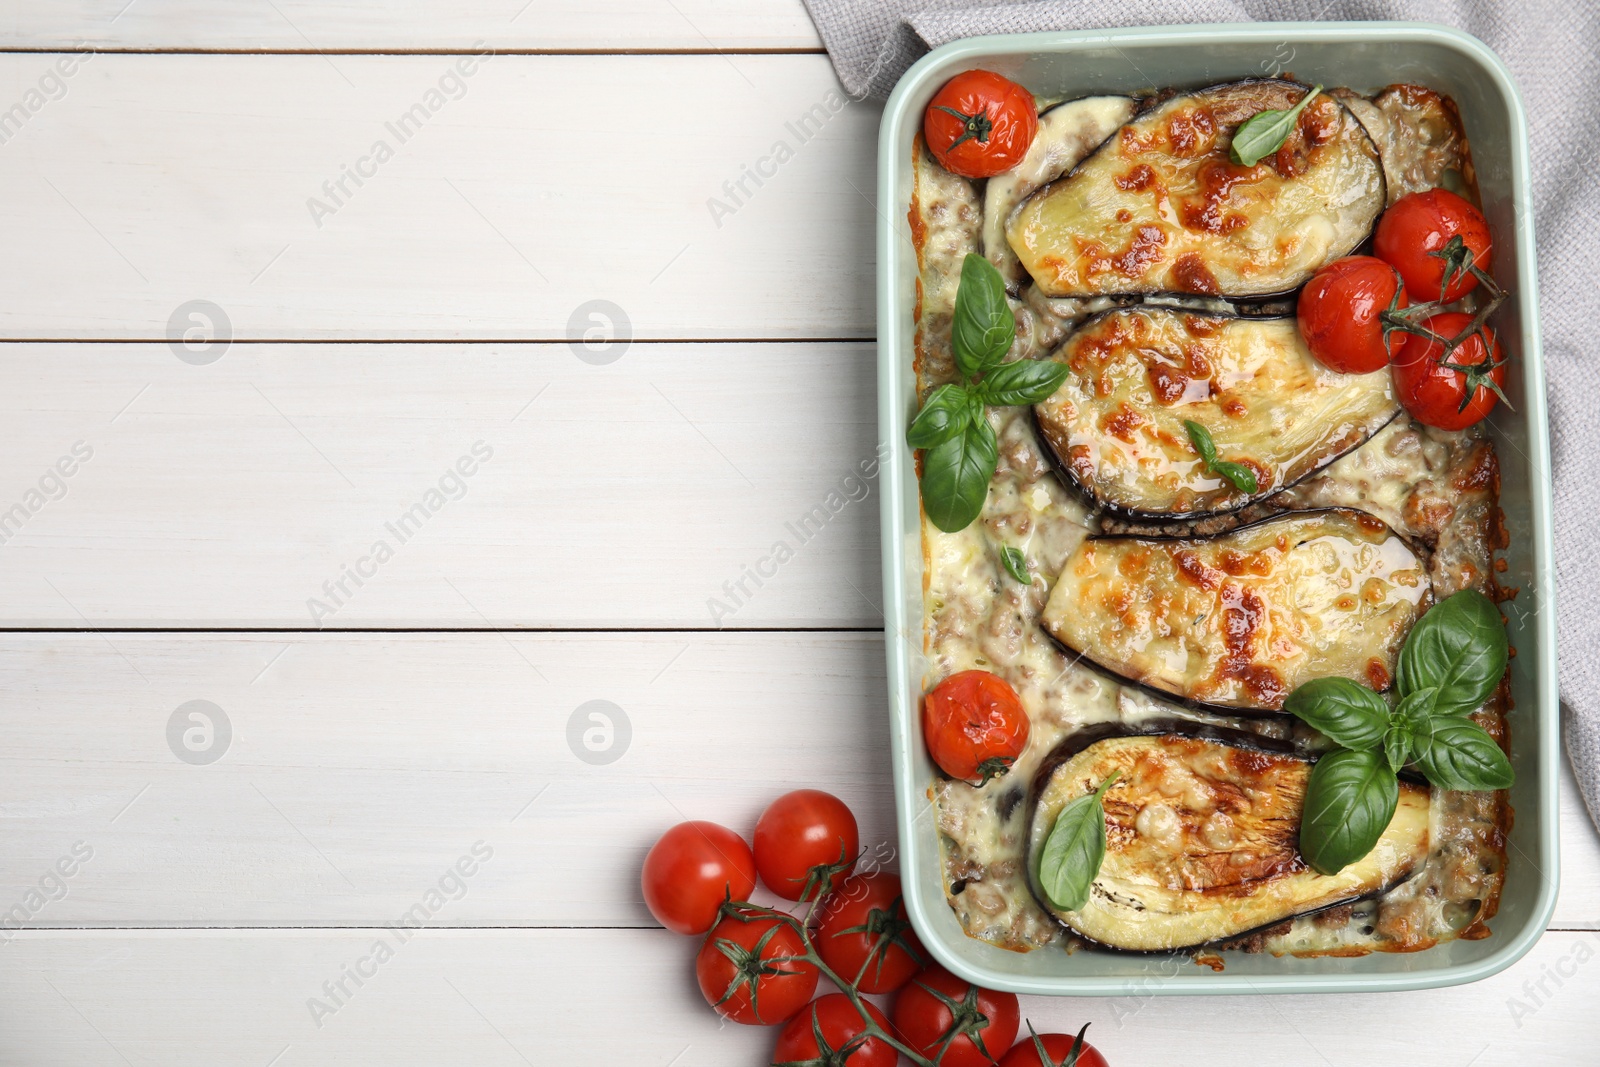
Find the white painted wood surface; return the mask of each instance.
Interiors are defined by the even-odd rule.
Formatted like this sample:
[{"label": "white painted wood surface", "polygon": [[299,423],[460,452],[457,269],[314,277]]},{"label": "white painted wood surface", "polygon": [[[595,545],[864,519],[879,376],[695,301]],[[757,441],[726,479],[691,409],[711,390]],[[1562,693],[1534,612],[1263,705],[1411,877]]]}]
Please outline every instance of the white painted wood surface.
[{"label": "white painted wood surface", "polygon": [[[651,928],[635,884],[640,857],[660,828],[686,815],[748,828],[765,802],[790,784],[820,785],[851,802],[872,845],[890,839],[880,636],[838,629],[878,625],[875,496],[849,503],[722,626],[778,632],[714,632],[707,602],[873,450],[871,174],[877,110],[851,103],[803,140],[787,126],[836,89],[824,56],[715,53],[817,47],[798,0],[506,0],[235,4],[214,0],[0,3],[0,47],[304,52],[299,55],[95,55],[55,83],[56,54],[0,52],[0,113],[22,102],[27,120],[0,129],[0,214],[12,251],[0,267],[0,630],[0,675],[0,911],[23,904],[28,929],[0,938],[0,1064],[743,1064],[764,1062],[772,1034],[716,1024],[691,985],[688,942]],[[1552,933],[1507,974],[1463,988],[1384,996],[1025,1002],[1040,1025],[1091,1031],[1113,1063],[1290,1063],[1567,1064],[1593,1059],[1600,988],[1600,845],[1567,773],[1563,786],[1563,888]],[[306,1003],[479,842],[494,854],[376,976],[318,1028]],[[331,615],[313,622],[306,604],[481,439],[495,452]],[[620,304],[639,339],[615,359],[585,363],[566,343],[575,309],[596,297]],[[566,736],[574,711],[592,699],[621,707],[633,732],[616,763],[584,763]],[[223,708],[232,736],[218,762],[184,763],[167,738],[175,711],[195,699]],[[206,366],[183,362],[163,340],[194,321],[174,312],[196,298],[221,305],[237,342]],[[695,55],[498,55],[429,108],[458,56],[336,54],[470,50],[476,41],[510,52],[699,52]],[[387,136],[396,152],[317,225],[306,202]],[[706,203],[781,140],[794,154],[719,222]],[[403,144],[383,126],[420,102],[428,118]],[[87,850],[57,899],[47,877],[80,841]],[[48,473],[81,439],[94,451],[58,484]],[[351,633],[228,633],[227,628],[311,628],[317,623]],[[30,509],[16,532],[2,518],[14,503]]]},{"label": "white painted wood surface", "polygon": [[[709,633],[503,635],[475,634],[156,635],[0,635],[0,734],[9,739],[0,761],[0,821],[7,843],[1,912],[81,839],[95,851],[66,895],[32,920],[41,925],[373,925],[393,920],[480,838],[495,851],[467,895],[446,912],[448,925],[648,926],[636,879],[645,852],[662,830],[686,817],[719,820],[748,834],[766,803],[784,789],[814,784],[833,790],[857,812],[863,842],[880,851],[894,846],[879,634]],[[199,767],[175,759],[166,728],[176,708],[192,700],[211,700],[232,726],[222,758]],[[615,704],[614,763],[591,766],[569,744],[568,719],[594,699]]]},{"label": "white painted wood surface", "polygon": [[821,43],[799,0],[471,0],[273,0],[267,3],[206,0],[55,0],[48,4],[16,0],[0,2],[0,46],[65,49],[83,43],[107,49],[426,51],[471,47],[480,40],[501,49],[616,51],[818,49]]},{"label": "white painted wood surface", "polygon": [[[876,443],[874,351],[869,343],[632,344],[610,365],[585,364],[567,345],[233,345],[209,366],[185,364],[164,344],[0,345],[0,610],[7,626],[111,626],[706,627],[881,625],[876,479],[861,477]],[[80,441],[94,453],[25,522],[3,518]],[[743,578],[782,541],[794,555],[765,578]],[[469,479],[449,474],[479,444],[493,453]],[[382,540],[394,555],[379,566],[372,549]],[[358,566],[369,574],[358,588],[344,571]],[[418,502],[439,506],[401,522]]]},{"label": "white painted wood surface", "polygon": [[619,304],[639,338],[871,337],[873,330],[873,165],[879,107],[846,102],[823,55],[492,56],[93,55],[63,79],[51,54],[0,55],[0,113],[51,77],[60,85],[0,146],[8,194],[0,203],[0,225],[19,254],[0,264],[0,338],[164,338],[178,306],[202,297],[223,308],[236,338],[422,339],[566,339],[574,311],[594,298]]}]

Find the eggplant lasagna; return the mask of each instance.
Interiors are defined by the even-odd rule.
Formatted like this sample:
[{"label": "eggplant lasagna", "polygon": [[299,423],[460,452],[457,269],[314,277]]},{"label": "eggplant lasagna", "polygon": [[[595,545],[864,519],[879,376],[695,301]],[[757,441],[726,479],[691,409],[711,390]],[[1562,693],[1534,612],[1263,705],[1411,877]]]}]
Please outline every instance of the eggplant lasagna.
[{"label": "eggplant lasagna", "polygon": [[[1137,951],[1205,946],[1312,956],[1419,950],[1450,939],[1486,937],[1502,885],[1510,810],[1505,791],[1455,792],[1402,781],[1395,819],[1369,856],[1331,877],[1308,869],[1295,848],[1300,804],[1320,736],[1281,711],[1286,696],[1305,679],[1333,675],[1387,690],[1405,634],[1430,605],[1463,588],[1497,596],[1495,551],[1504,547],[1495,447],[1481,427],[1447,433],[1413,420],[1397,401],[1388,371],[1340,375],[1314,361],[1296,329],[1294,294],[1322,266],[1365,247],[1383,210],[1405,194],[1443,187],[1476,202],[1472,162],[1454,103],[1423,87],[1396,84],[1370,96],[1333,88],[1305,106],[1283,149],[1248,171],[1225,165],[1230,135],[1247,117],[1301,100],[1309,86],[1259,79],[1191,91],[1083,98],[1042,106],[1027,156],[999,176],[971,180],[945,170],[918,138],[909,219],[918,258],[915,353],[919,400],[957,380],[950,330],[964,257],[977,252],[1001,272],[1017,330],[1008,359],[1056,360],[1070,368],[1063,386],[1042,404],[986,410],[999,445],[997,467],[978,521],[952,534],[923,519],[926,684],[966,670],[989,670],[1012,686],[1032,719],[1026,746],[1007,773],[977,785],[941,777],[933,783],[948,901],[968,935],[1014,950],[1097,942]],[[1066,924],[1031,882],[1031,855],[1063,802],[1062,781],[1103,778],[1114,769],[1138,803],[1106,804],[1107,853],[1091,902]],[[1224,425],[1254,474],[1245,489],[1198,464],[1183,429],[1187,419]],[[1504,681],[1473,719],[1503,744],[1509,699]],[[1006,563],[1025,559],[1027,584]]]}]

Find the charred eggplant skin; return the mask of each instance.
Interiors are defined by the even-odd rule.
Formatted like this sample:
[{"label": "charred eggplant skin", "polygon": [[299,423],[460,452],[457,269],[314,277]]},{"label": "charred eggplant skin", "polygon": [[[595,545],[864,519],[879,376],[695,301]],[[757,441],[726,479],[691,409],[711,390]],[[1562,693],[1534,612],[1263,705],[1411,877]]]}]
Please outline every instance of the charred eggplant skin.
[{"label": "charred eggplant skin", "polygon": [[[1269,763],[1302,768],[1306,778],[1315,759],[1296,744],[1229,728],[1166,717],[1134,723],[1104,723],[1079,729],[1063,738],[1045,758],[1033,780],[1026,822],[1030,829],[1029,887],[1040,907],[1089,947],[1126,954],[1158,954],[1221,946],[1277,926],[1286,921],[1381,895],[1411,877],[1424,861],[1428,847],[1427,805],[1429,793],[1425,783],[1404,782],[1402,808],[1385,835],[1391,863],[1362,873],[1366,882],[1339,881],[1315,874],[1299,859],[1297,847],[1286,851],[1268,869],[1267,881],[1297,877],[1312,886],[1302,906],[1285,913],[1262,914],[1260,922],[1236,921],[1214,936],[1178,937],[1159,945],[1126,945],[1109,940],[1093,921],[1070,921],[1042,892],[1033,871],[1033,851],[1048,829],[1042,825],[1040,805],[1054,800],[1048,791],[1058,771],[1102,742],[1148,738],[1152,748],[1178,748],[1198,742],[1228,754],[1210,762],[1243,767],[1249,776]],[[1227,887],[1189,889],[1190,904],[1197,913],[1216,901],[1236,912],[1247,912],[1257,901],[1259,887],[1252,882],[1229,894]],[[1114,843],[1141,834],[1139,817],[1108,805],[1108,833]],[[1116,892],[1102,889],[1094,908],[1130,907]],[[1186,918],[1188,912],[1161,913],[1153,896],[1151,916]],[[1115,843],[1101,874],[1117,867]],[[1282,828],[1266,832],[1286,841]],[[1165,806],[1171,799],[1159,795],[1155,801]],[[1146,915],[1135,900],[1130,910]],[[1130,883],[1128,888],[1136,893],[1140,886]],[[1184,812],[1192,822],[1197,813]],[[1085,928],[1103,934],[1093,937]]]},{"label": "charred eggplant skin", "polygon": [[[1062,479],[1090,505],[1123,518],[1143,520],[1199,519],[1231,513],[1306,480],[1366,442],[1401,413],[1387,369],[1366,375],[1345,375],[1321,367],[1305,346],[1292,317],[1258,317],[1155,306],[1113,308],[1086,319],[1050,356],[1073,369],[1057,393],[1032,409],[1036,432]],[[1212,431],[1225,458],[1245,462],[1257,476],[1258,491],[1248,494],[1205,469],[1183,429],[1186,420],[1198,421]],[[1303,418],[1284,419],[1284,407],[1299,404],[1308,410]]]},{"label": "charred eggplant skin", "polygon": [[[1165,701],[1231,716],[1281,715],[1284,698],[1301,682],[1327,675],[1350,677],[1381,691],[1390,687],[1399,646],[1432,597],[1424,555],[1406,539],[1375,517],[1347,507],[1282,512],[1209,538],[1174,535],[1098,535],[1087,538],[1067,559],[1041,617],[1041,627],[1064,652]],[[1346,539],[1356,595],[1340,592],[1320,617],[1306,616],[1302,637],[1287,614],[1326,599],[1345,581],[1343,574],[1330,578],[1326,588],[1295,584],[1297,571],[1281,574],[1291,551],[1327,549],[1337,560],[1342,556],[1329,537]],[[1130,550],[1125,561],[1107,569],[1093,558],[1105,547]],[[1340,638],[1354,626],[1374,642],[1371,648],[1353,648]],[[1138,585],[1154,571],[1167,585]],[[1125,617],[1130,611],[1149,631],[1136,629]],[[1169,658],[1182,655],[1183,670],[1171,670]],[[1090,647],[1092,637],[1108,642],[1105,648]]]},{"label": "charred eggplant skin", "polygon": [[1007,222],[1008,242],[1043,293],[1056,297],[1078,297],[1119,293],[1175,293],[1259,300],[1292,293],[1321,266],[1351,252],[1367,239],[1386,201],[1386,183],[1378,149],[1364,126],[1340,100],[1323,92],[1303,113],[1283,149],[1252,167],[1237,166],[1228,157],[1233,129],[1262,110],[1292,108],[1312,87],[1279,79],[1248,79],[1177,94],[1150,105],[1063,177],[1034,193]]},{"label": "charred eggplant skin", "polygon": [[1310,759],[1309,749],[1293,741],[1270,737],[1245,730],[1165,715],[1132,722],[1110,721],[1082,726],[1061,738],[1040,763],[1031,782],[1030,815],[1040,793],[1060,765],[1100,741],[1126,737],[1170,736],[1201,740],[1264,753]]}]

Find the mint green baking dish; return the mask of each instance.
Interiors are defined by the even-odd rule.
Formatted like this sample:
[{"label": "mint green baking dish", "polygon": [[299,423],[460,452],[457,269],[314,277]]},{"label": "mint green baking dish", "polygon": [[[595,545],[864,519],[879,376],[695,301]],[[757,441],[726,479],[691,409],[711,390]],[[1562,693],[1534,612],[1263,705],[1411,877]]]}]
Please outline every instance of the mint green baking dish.
[{"label": "mint green baking dish", "polygon": [[[935,957],[952,971],[987,987],[1041,995],[1144,996],[1171,994],[1365,992],[1426,988],[1469,982],[1497,973],[1522,956],[1542,934],[1553,911],[1558,881],[1558,719],[1549,449],[1538,322],[1527,121],[1517,88],[1504,64],[1477,39],[1441,25],[1355,22],[1184,26],[982,37],[953,42],[924,57],[903,77],[886,106],[880,134],[878,260],[880,431],[893,450],[882,472],[882,518],[888,678],[898,828],[906,904],[918,934]],[[1502,504],[1512,536],[1504,582],[1522,589],[1507,611],[1516,656],[1511,665],[1515,824],[1509,841],[1507,882],[1490,938],[1454,941],[1423,952],[1311,959],[1227,953],[1225,970],[1216,973],[1183,957],[1045,950],[1016,954],[964,936],[943,895],[936,828],[927,788],[935,775],[920,738],[919,711],[924,675],[918,487],[904,432],[915,407],[912,349],[916,264],[907,218],[912,144],[928,99],[948,77],[977,65],[1005,74],[1039,94],[1067,97],[1169,86],[1196,86],[1287,70],[1303,81],[1372,90],[1398,81],[1423,83],[1455,98],[1467,129],[1486,215],[1496,236],[1494,274],[1514,294],[1495,322],[1517,361],[1507,391],[1513,407],[1499,406],[1490,420],[1502,461]]]}]

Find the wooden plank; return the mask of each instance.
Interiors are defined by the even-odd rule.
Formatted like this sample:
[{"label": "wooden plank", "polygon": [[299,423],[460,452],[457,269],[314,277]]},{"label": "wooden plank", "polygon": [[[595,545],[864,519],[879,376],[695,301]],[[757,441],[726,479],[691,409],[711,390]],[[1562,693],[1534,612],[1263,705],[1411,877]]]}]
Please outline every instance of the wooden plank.
[{"label": "wooden plank", "polygon": [[[686,634],[641,635],[76,635],[10,634],[0,637],[0,716],[8,742],[0,760],[0,813],[7,839],[0,912],[19,902],[79,840],[92,850],[66,895],[28,919],[32,925],[369,925],[396,920],[480,840],[493,853],[466,896],[449,904],[442,921],[464,925],[652,925],[636,884],[644,853],[663,829],[685,818],[710,818],[749,832],[763,807],[784,788],[814,785],[836,791],[858,814],[863,842],[882,849],[894,843],[880,640],[871,634]],[[210,746],[197,734],[193,746],[226,754],[203,766],[179,759],[168,726],[179,707],[196,699],[222,708]],[[582,732],[603,725],[578,710],[596,700],[614,703],[611,763],[585,763]],[[205,725],[181,714],[181,729]]]},{"label": "wooden plank", "polygon": [[158,339],[183,334],[195,299],[220,307],[235,339],[562,339],[586,333],[591,300],[616,304],[637,338],[866,337],[873,334],[873,161],[879,108],[845,101],[822,55],[544,56],[94,55],[0,55],[0,170],[7,189],[0,220],[18,254],[0,265],[0,337]]},{"label": "wooden plank", "polygon": [[800,0],[385,0],[341,0],[337,2],[282,0],[260,5],[206,0],[62,0],[45,5],[9,0],[0,4],[0,46],[15,48],[72,48],[84,43],[102,49],[321,50],[425,51],[469,48],[481,40],[501,49],[629,51],[780,49],[818,49],[821,44]]},{"label": "wooden plank", "polygon": [[[151,934],[121,932],[21,935],[7,948],[0,986],[6,1030],[4,1061],[33,1067],[162,1064],[389,1065],[594,1063],[747,1067],[768,1061],[773,1030],[718,1024],[692,984],[692,942],[660,931],[503,931],[418,933],[377,965],[373,947],[384,931]],[[1471,985],[1413,993],[1221,998],[1022,998],[1022,1013],[1042,1031],[1072,1031],[1089,1021],[1089,1036],[1113,1064],[1144,1064],[1176,1054],[1195,1067],[1235,1067],[1245,1046],[1251,1062],[1295,1064],[1417,1063],[1482,1067],[1589,1063],[1600,1029],[1592,1004],[1600,989],[1600,941],[1593,932],[1548,934],[1523,960],[1498,976]],[[335,1006],[322,988],[359,963],[370,975]],[[313,1018],[313,999],[335,1009]]]},{"label": "wooden plank", "polygon": [[[585,364],[567,345],[233,345],[210,366],[187,365],[164,344],[0,344],[0,566],[0,618],[5,626],[550,627],[881,626],[876,480],[874,401],[872,348],[860,343],[689,344],[632,344],[610,365]],[[65,456],[70,478],[51,473]],[[358,587],[346,568],[368,572]]]},{"label": "wooden plank", "polygon": [[[880,636],[869,634],[692,634],[96,635],[8,634],[0,638],[0,731],[8,740],[0,762],[0,807],[7,843],[0,912],[20,900],[80,840],[94,851],[65,896],[27,918],[30,925],[365,925],[394,921],[479,840],[495,852],[463,898],[449,902],[439,921],[452,926],[650,926],[634,880],[644,853],[663,828],[684,818],[708,818],[748,832],[764,805],[785,788],[811,785],[838,793],[857,813],[863,843],[886,854],[894,845]],[[1600,927],[1600,848],[1593,828],[1567,811],[1558,927]],[[176,710],[194,700],[212,701],[229,722],[231,738],[217,761],[197,766],[180,759],[167,730]],[[577,710],[595,699],[615,703],[630,726],[620,757],[608,764],[585,763],[568,732]]]}]

